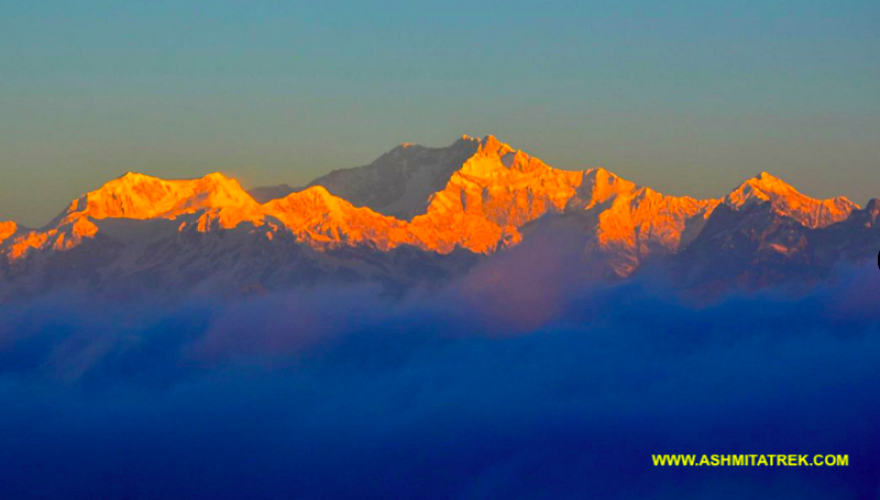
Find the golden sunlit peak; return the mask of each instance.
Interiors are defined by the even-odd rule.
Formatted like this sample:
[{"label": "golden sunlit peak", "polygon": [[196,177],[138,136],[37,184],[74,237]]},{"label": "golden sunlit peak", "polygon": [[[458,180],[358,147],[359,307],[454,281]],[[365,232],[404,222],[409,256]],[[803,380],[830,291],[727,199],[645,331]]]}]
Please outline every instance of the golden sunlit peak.
[{"label": "golden sunlit peak", "polygon": [[70,223],[82,218],[100,219],[115,218],[141,219],[160,218],[173,218],[201,210],[212,209],[221,210],[222,226],[233,227],[242,220],[260,220],[259,206],[241,187],[238,182],[220,173],[212,173],[200,178],[185,180],[164,180],[139,173],[129,172],[121,177],[107,183],[100,188],[71,203],[63,221]]},{"label": "golden sunlit peak", "polygon": [[589,185],[595,188],[603,188],[607,186],[615,186],[615,191],[619,192],[626,191],[631,191],[637,188],[637,184],[622,178],[615,174],[601,167],[586,170],[584,174],[585,182]]},{"label": "golden sunlit peak", "polygon": [[601,179],[606,179],[615,180],[620,177],[602,167],[596,167],[591,169],[587,170],[587,174],[593,177]]},{"label": "golden sunlit peak", "polygon": [[501,156],[514,151],[512,147],[507,144],[502,142],[492,135],[487,135],[481,140],[480,147],[480,151]]},{"label": "golden sunlit peak", "polygon": [[811,228],[824,227],[847,218],[852,210],[857,209],[858,205],[843,197],[820,200],[804,195],[782,180],[766,172],[762,172],[746,181],[724,198],[724,203],[735,208],[739,208],[761,203],[769,203],[776,213],[793,218],[805,226]]},{"label": "golden sunlit peak", "polygon": [[324,186],[316,185],[302,191],[293,193],[288,197],[309,197],[313,199],[320,200],[324,201],[337,198],[329,192]]},{"label": "golden sunlit peak", "polygon": [[637,189],[637,185],[630,181],[624,179],[600,167],[591,169],[584,172],[583,181],[578,190],[580,194],[588,204],[583,208],[591,208],[612,198],[624,194],[629,194],[633,192]]},{"label": "golden sunlit peak", "polygon": [[132,182],[132,181],[155,180],[159,179],[145,174],[130,171],[117,178],[117,180],[123,180]]},{"label": "golden sunlit peak", "polygon": [[229,177],[222,173],[218,172],[214,172],[208,174],[203,177],[202,176],[202,180],[212,181],[217,183],[221,183],[238,182],[233,178]]},{"label": "golden sunlit peak", "polygon": [[781,179],[767,172],[761,172],[753,178],[754,181],[758,181],[757,185],[758,184],[762,186],[773,187],[781,187],[790,188],[792,187]]},{"label": "golden sunlit peak", "polygon": [[0,243],[11,236],[19,230],[18,225],[14,222],[8,221],[10,222],[0,222]]},{"label": "golden sunlit peak", "polygon": [[784,195],[789,194],[801,196],[794,188],[778,178],[766,172],[760,172],[760,173],[742,183],[738,188],[734,190],[727,196],[727,200],[731,202],[736,206],[740,206],[748,202],[758,200],[769,200],[771,194],[776,195]]},{"label": "golden sunlit peak", "polygon": [[[164,179],[146,174],[129,171],[115,179],[116,181],[120,180],[130,182],[156,181],[163,182],[182,182],[202,180],[208,180],[218,182],[226,182],[232,181],[236,180],[219,172],[215,172],[207,174],[202,177],[178,180],[176,179]],[[104,185],[110,184],[114,181],[111,181]]]},{"label": "golden sunlit peak", "polygon": [[350,205],[344,200],[335,196],[322,186],[313,186],[304,190],[292,193],[285,197],[280,199],[267,202],[263,207],[271,214],[280,209],[289,210],[292,206],[306,214],[314,214],[322,212],[332,213],[334,214],[338,212],[344,207]]}]

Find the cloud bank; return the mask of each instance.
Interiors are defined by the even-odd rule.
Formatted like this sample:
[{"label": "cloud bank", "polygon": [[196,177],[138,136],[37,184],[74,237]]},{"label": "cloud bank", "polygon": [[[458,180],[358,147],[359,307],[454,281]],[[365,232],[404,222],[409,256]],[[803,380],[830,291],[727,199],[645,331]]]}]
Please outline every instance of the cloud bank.
[{"label": "cloud bank", "polygon": [[[312,288],[230,302],[195,297],[173,305],[159,301],[122,303],[64,294],[0,306],[0,481],[8,498],[611,498],[878,498],[880,386],[880,290],[876,268],[849,268],[836,282],[796,297],[772,291],[755,294],[730,294],[708,302],[677,294],[655,276],[607,286],[586,280],[552,260],[531,260],[527,248],[509,260],[483,267],[444,290],[390,298],[375,286]],[[655,453],[760,453],[849,454],[848,468],[654,468],[650,459]]]}]

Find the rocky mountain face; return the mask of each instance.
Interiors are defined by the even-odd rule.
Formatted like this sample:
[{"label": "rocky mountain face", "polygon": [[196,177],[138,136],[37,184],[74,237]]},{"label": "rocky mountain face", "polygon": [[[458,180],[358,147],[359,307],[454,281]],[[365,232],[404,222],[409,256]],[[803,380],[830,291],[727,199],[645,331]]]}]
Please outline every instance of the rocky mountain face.
[{"label": "rocky mountain face", "polygon": [[430,196],[444,187],[452,175],[475,154],[481,145],[480,139],[464,136],[447,148],[429,148],[413,144],[404,144],[381,156],[371,164],[361,167],[334,171],[311,182],[308,187],[320,186],[355,205],[368,207],[380,213],[407,220],[424,212]]},{"label": "rocky mountain face", "polygon": [[861,260],[878,251],[877,215],[880,204],[875,199],[863,210],[845,198],[814,200],[767,173],[759,174],[718,200],[664,195],[598,168],[581,171],[558,170],[490,136],[480,139],[464,137],[445,149],[403,144],[364,167],[332,172],[301,190],[273,188],[247,192],[234,180],[217,173],[193,180],[164,180],[131,172],[78,199],[45,228],[32,231],[10,222],[0,223],[0,299],[72,286],[134,294],[140,289],[260,290],[333,280],[374,280],[401,287],[439,281],[465,273],[474,263],[515,246],[531,235],[575,234],[583,244],[582,260],[600,275],[623,278],[634,273],[648,260],[667,264],[687,284],[767,286],[792,278],[821,276],[840,260]]},{"label": "rocky mountain face", "polygon": [[880,231],[876,224],[880,200],[873,199],[863,211],[846,202],[835,204],[847,208],[847,217],[838,222],[818,225],[823,216],[830,216],[833,211],[824,212],[832,204],[826,203],[808,215],[795,217],[772,203],[755,203],[740,207],[725,205],[719,206],[710,217],[704,229],[692,243],[675,257],[675,268],[685,284],[703,286],[713,289],[725,289],[733,285],[752,288],[777,285],[792,281],[815,281],[828,276],[835,267],[843,262],[858,263],[877,258],[880,247]]},{"label": "rocky mountain face", "polygon": [[841,261],[854,262],[874,261],[880,258],[880,225],[877,220],[880,215],[880,199],[875,198],[869,201],[864,209],[853,211],[848,219],[810,233],[808,243],[814,250],[817,261],[826,267],[830,267]]}]

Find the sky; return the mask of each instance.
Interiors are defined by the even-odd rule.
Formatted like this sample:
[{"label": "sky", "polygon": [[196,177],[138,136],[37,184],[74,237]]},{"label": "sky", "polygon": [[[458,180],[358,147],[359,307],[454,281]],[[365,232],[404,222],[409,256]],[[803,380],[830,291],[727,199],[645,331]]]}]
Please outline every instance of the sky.
[{"label": "sky", "polygon": [[246,187],[284,183],[298,185],[332,169],[364,165],[403,141],[443,147],[462,135],[493,135],[561,169],[601,166],[631,180],[670,194],[717,198],[760,171],[770,171],[813,197],[847,196],[861,204],[880,193],[880,5],[875,0],[702,2],[649,0],[629,2],[403,2],[164,1],[0,2],[0,219],[43,226],[71,200],[130,170],[170,178],[197,177],[216,170],[238,178]]}]

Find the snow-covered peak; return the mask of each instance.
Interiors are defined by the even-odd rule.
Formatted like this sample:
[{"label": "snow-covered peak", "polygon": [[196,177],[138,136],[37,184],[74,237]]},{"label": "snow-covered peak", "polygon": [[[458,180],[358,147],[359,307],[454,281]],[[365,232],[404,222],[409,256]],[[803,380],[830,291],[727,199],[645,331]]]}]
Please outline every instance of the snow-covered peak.
[{"label": "snow-covered peak", "polygon": [[348,202],[331,194],[324,186],[314,186],[304,190],[292,193],[281,199],[273,200],[263,205],[267,212],[271,213],[278,210],[289,212],[298,212],[310,216],[317,214],[323,216],[339,216],[352,205]]},{"label": "snow-covered peak", "polygon": [[65,216],[84,216],[94,219],[117,218],[143,219],[158,218],[171,218],[205,209],[244,208],[254,209],[258,205],[242,188],[238,182],[219,173],[213,173],[197,179],[185,180],[166,180],[138,173],[128,173],[79,198],[70,204]]},{"label": "snow-covered peak", "polygon": [[499,140],[494,135],[488,135],[479,141],[479,149],[480,153],[502,156],[515,151],[511,146]]},{"label": "snow-covered peak", "polygon": [[331,248],[346,245],[367,245],[384,250],[390,249],[402,244],[419,244],[407,228],[407,223],[389,216],[385,216],[365,207],[356,207],[347,201],[335,196],[322,186],[314,186],[299,192],[292,193],[284,198],[271,201],[263,205],[264,213],[280,221],[301,240],[317,249]]},{"label": "snow-covered peak", "polygon": [[627,194],[631,194],[639,187],[634,183],[622,178],[602,168],[593,168],[584,172],[582,182],[578,190],[577,199],[573,200],[573,203],[580,203],[582,209],[590,209],[598,205],[606,202],[618,196]]},{"label": "snow-covered peak", "polygon": [[19,229],[18,225],[14,222],[9,221],[5,222],[0,222],[0,245],[7,239],[16,233]]},{"label": "snow-covered peak", "polygon": [[792,217],[805,226],[811,228],[824,227],[847,218],[852,211],[859,206],[844,197],[838,197],[822,200],[815,199],[802,194],[793,187],[777,177],[765,172],[761,173],[743,183],[724,198],[723,202],[732,208],[739,209],[758,203],[770,203],[774,211],[781,215]]},{"label": "snow-covered peak", "polygon": [[180,231],[191,225],[201,232],[234,228],[245,222],[261,226],[264,215],[260,207],[241,187],[237,181],[218,173],[210,174],[198,179],[182,180],[165,180],[147,175],[129,172],[72,202],[64,212],[52,222],[46,230],[29,232],[15,238],[8,255],[14,260],[26,255],[34,248],[51,248],[57,250],[68,250],[81,244],[84,240],[96,237],[101,230],[99,222],[108,219],[150,220],[155,219],[176,219],[187,216],[179,225]]}]

